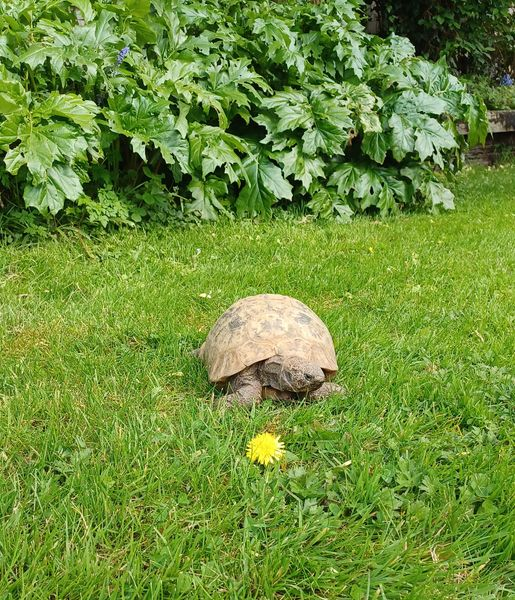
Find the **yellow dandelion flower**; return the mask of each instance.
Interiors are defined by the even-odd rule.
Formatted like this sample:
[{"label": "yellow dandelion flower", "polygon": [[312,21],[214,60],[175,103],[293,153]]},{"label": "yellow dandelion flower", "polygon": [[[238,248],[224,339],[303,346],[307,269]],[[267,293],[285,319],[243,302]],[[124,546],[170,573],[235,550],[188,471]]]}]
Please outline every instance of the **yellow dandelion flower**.
[{"label": "yellow dandelion flower", "polygon": [[280,460],[284,454],[284,443],[279,441],[280,436],[275,436],[269,433],[265,432],[254,437],[248,444],[246,456],[253,462],[257,462],[263,465],[267,465],[275,460]]}]

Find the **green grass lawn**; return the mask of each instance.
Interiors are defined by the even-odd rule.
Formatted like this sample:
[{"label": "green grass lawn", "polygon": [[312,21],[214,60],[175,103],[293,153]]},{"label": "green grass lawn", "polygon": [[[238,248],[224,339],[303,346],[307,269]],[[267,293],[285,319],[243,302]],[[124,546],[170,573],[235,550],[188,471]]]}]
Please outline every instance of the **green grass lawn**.
[{"label": "green grass lawn", "polygon": [[[403,216],[391,221],[359,220],[348,226],[280,221],[118,233],[96,240],[74,236],[29,247],[1,247],[0,257],[0,598],[34,599],[171,598],[272,598],[369,599],[513,598],[515,593],[514,541],[515,519],[513,356],[515,166],[467,170],[457,183],[458,209],[451,214]],[[237,298],[263,292],[285,293],[304,301],[326,322],[334,337],[340,368],[336,381],[347,385],[350,394],[310,404],[284,405],[267,401],[253,409],[215,410],[205,370],[189,352],[202,342],[217,317]],[[281,435],[288,452],[284,466],[265,470],[244,458],[247,440],[264,429]]]}]

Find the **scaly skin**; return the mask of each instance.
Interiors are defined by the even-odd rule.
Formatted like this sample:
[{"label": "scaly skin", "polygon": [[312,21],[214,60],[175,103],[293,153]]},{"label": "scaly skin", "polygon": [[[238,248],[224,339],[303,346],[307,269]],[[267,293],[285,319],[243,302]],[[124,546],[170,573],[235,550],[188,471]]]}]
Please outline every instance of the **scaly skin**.
[{"label": "scaly skin", "polygon": [[229,381],[227,388],[228,394],[224,397],[228,407],[236,404],[247,405],[251,405],[260,401],[262,393],[262,384],[258,374],[258,365],[254,364],[232,377]]},{"label": "scaly skin", "polygon": [[322,386],[308,394],[307,397],[311,399],[318,399],[326,397],[336,393],[345,394],[347,389],[337,384],[330,382],[324,382]]},{"label": "scaly skin", "polygon": [[228,393],[224,399],[227,406],[233,406],[237,404],[249,406],[260,402],[262,398],[269,398],[281,400],[292,401],[298,399],[307,398],[315,400],[337,393],[345,393],[345,389],[337,384],[329,382],[325,382],[316,389],[306,392],[295,392],[284,390],[280,390],[263,384],[261,377],[263,371],[262,364],[257,363],[245,369],[231,378],[228,383],[227,388]]},{"label": "scaly skin", "polygon": [[263,385],[278,390],[304,394],[317,389],[325,382],[325,373],[318,365],[308,362],[301,358],[296,356],[282,356],[276,355],[262,362],[258,368],[258,375]]}]

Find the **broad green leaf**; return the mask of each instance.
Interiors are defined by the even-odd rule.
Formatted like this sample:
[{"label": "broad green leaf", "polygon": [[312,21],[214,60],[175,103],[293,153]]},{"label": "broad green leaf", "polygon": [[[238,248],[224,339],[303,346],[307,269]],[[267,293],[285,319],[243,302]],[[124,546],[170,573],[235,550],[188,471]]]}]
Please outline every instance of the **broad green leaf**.
[{"label": "broad green leaf", "polygon": [[271,109],[277,114],[278,118],[277,131],[281,132],[298,128],[307,129],[313,125],[313,116],[311,107],[305,95],[300,92],[279,92],[270,98],[265,98],[262,102],[262,106],[266,108]]},{"label": "broad green leaf", "polygon": [[15,163],[17,171],[22,164],[26,164],[32,174],[38,174],[42,177],[46,172],[56,161],[65,159],[66,157],[57,144],[47,134],[48,132],[42,128],[33,129],[27,126],[21,136],[22,142],[18,147],[20,158]]},{"label": "broad green leaf", "polygon": [[224,167],[227,174],[231,173],[230,178],[233,182],[235,179],[231,165],[240,163],[240,159],[233,147],[222,138],[220,136],[219,141],[215,143],[215,140],[205,140],[206,144],[203,150],[202,167],[202,174],[204,177],[213,172],[219,167]]},{"label": "broad green leaf", "polygon": [[91,22],[96,16],[96,11],[92,8],[90,0],[69,0],[69,3],[80,11],[83,20],[87,23]]},{"label": "broad green leaf", "polygon": [[421,185],[420,189],[424,196],[431,202],[432,206],[442,205],[446,209],[454,209],[454,196],[451,191],[438,182],[430,180]]},{"label": "broad green leaf", "polygon": [[226,197],[228,192],[227,184],[223,180],[213,177],[209,177],[202,181],[194,176],[188,186],[193,197],[193,201],[187,205],[187,212],[195,212],[204,220],[216,220],[220,212],[227,212],[220,200],[222,198]]},{"label": "broad green leaf", "polygon": [[362,151],[376,162],[380,164],[384,162],[388,148],[387,136],[382,133],[365,133],[363,137],[362,146]]},{"label": "broad green leaf", "polygon": [[254,121],[266,129],[267,135],[259,141],[264,145],[268,144],[272,144],[272,151],[281,151],[296,145],[298,142],[297,135],[289,132],[282,132],[278,130],[278,119],[274,116],[270,116],[266,114],[261,114],[254,117]]},{"label": "broad green leaf", "polygon": [[415,143],[414,131],[409,120],[401,115],[393,114],[388,123],[392,129],[391,136],[392,139],[391,146],[393,156],[398,162],[402,161],[407,154],[414,151]]},{"label": "broad green leaf", "polygon": [[221,100],[222,105],[226,110],[235,104],[237,108],[232,111],[241,111],[242,107],[250,107],[251,102],[260,102],[261,98],[258,88],[268,91],[272,91],[263,78],[248,68],[250,61],[242,60],[232,60],[214,63],[207,67],[206,72],[209,79],[209,87]]},{"label": "broad green leaf", "polygon": [[93,47],[98,48],[104,47],[108,44],[113,43],[119,43],[119,37],[114,33],[111,21],[113,18],[113,13],[102,9],[96,23],[93,35],[88,36],[87,40]]},{"label": "broad green leaf", "polygon": [[325,219],[333,219],[339,223],[349,223],[354,215],[353,211],[342,199],[342,198],[329,188],[319,188],[312,196],[306,206],[311,210],[315,217]]},{"label": "broad green leaf", "polygon": [[27,184],[24,189],[24,200],[26,206],[35,208],[41,212],[46,212],[47,210],[52,214],[56,214],[64,207],[65,197],[63,193],[59,190],[50,182],[46,182],[34,187],[33,185]]},{"label": "broad green leaf", "polygon": [[377,207],[379,208],[382,215],[386,215],[396,209],[396,204],[393,192],[388,186],[389,185],[384,185],[380,191],[377,203]]},{"label": "broad green leaf", "polygon": [[63,53],[62,48],[56,47],[41,43],[33,43],[24,53],[23,51],[17,60],[18,63],[24,63],[33,69],[41,65],[50,57],[56,57]]},{"label": "broad green leaf", "polygon": [[228,125],[228,118],[221,101],[222,99],[218,94],[206,89],[200,85],[193,83],[191,83],[183,89],[189,93],[184,95],[186,99],[190,93],[197,103],[203,107],[206,114],[210,108],[214,109],[218,116],[218,124],[222,129],[226,129]]},{"label": "broad green leaf", "polygon": [[237,164],[241,168],[241,160],[239,156],[236,152],[248,153],[248,148],[245,142],[241,139],[233,135],[229,134],[217,127],[198,125],[193,126],[189,139],[190,145],[190,159],[191,164],[194,169],[200,169],[204,178],[221,166],[231,182],[235,182],[239,181],[239,177],[234,168]]},{"label": "broad green leaf", "polygon": [[423,112],[438,115],[445,113],[447,109],[447,102],[443,99],[439,97],[430,95],[423,91],[419,91],[416,96],[416,104],[418,112]]},{"label": "broad green leaf", "polygon": [[190,105],[179,101],[179,115],[176,120],[175,127],[182,137],[186,137],[188,133],[188,124],[187,117],[190,109]]},{"label": "broad green leaf", "polygon": [[21,126],[25,127],[25,120],[23,115],[12,113],[0,123],[0,149],[7,151],[10,145],[18,140],[18,132]]},{"label": "broad green leaf", "polygon": [[200,74],[205,78],[204,65],[200,62],[195,62],[188,60],[171,59],[165,62],[166,72],[158,75],[153,72],[152,77],[145,77],[146,84],[157,90],[160,96],[167,99],[171,94],[192,107],[196,104],[200,105],[206,114],[212,109],[217,113],[220,127],[226,128],[228,124],[228,118],[222,103],[229,107],[231,102],[242,101],[248,105],[248,99],[233,86],[222,90],[225,97],[219,94],[219,90],[209,89],[207,85],[196,81]]},{"label": "broad green leaf", "polygon": [[415,139],[415,147],[422,161],[431,156],[435,150],[443,149],[449,149],[457,147],[457,143],[451,134],[445,129],[433,118],[422,115],[416,120]]},{"label": "broad green leaf", "polygon": [[336,214],[334,218],[337,223],[343,224],[347,224],[351,222],[354,212],[347,204],[343,204],[341,201],[333,204],[333,210]]},{"label": "broad green leaf", "polygon": [[484,101],[480,98],[476,101],[472,101],[469,106],[467,111],[468,137],[468,144],[472,147],[478,144],[484,144],[488,131],[488,121],[486,107]]},{"label": "broad green leaf", "polygon": [[[145,65],[147,69],[151,69],[149,73],[142,72],[142,78],[147,86],[151,85],[155,88],[162,87],[163,93],[170,93],[171,91],[178,90],[186,96],[189,84],[195,81],[195,77],[199,71],[199,67],[204,65],[191,60],[172,58],[165,61],[164,66],[165,71],[153,69],[150,64]],[[170,87],[165,86],[166,83],[171,83]],[[191,93],[187,99],[191,101]]]},{"label": "broad green leaf", "polygon": [[30,98],[30,94],[26,93],[21,83],[12,79],[11,81],[2,81],[0,89],[0,115],[10,115],[16,113],[24,113],[28,108]]},{"label": "broad green leaf", "polygon": [[417,130],[416,135],[415,148],[419,155],[422,161],[429,157],[433,154],[434,150],[431,133],[428,133],[424,130]]},{"label": "broad green leaf", "polygon": [[104,48],[110,44],[119,44],[120,40],[113,30],[113,26],[111,22],[114,18],[114,13],[106,10],[101,10],[96,20],[89,24],[75,28],[74,33],[74,41],[78,47],[84,46],[98,50]]},{"label": "broad green leaf", "polygon": [[58,116],[66,118],[72,121],[81,127],[84,131],[89,132],[98,131],[98,127],[95,122],[95,117],[101,111],[93,101],[83,100],[80,96],[73,94],[60,94],[57,92],[52,92],[37,108],[33,113],[37,117],[46,119],[52,116]]},{"label": "broad green leaf", "polygon": [[290,30],[287,24],[279,18],[275,18],[271,15],[267,15],[266,19],[259,18],[254,21],[253,33],[258,35],[263,44],[266,53],[273,62],[279,63],[283,62],[289,67],[295,66],[300,74],[304,73],[305,69],[305,60],[299,50],[298,43],[298,37],[296,33]]},{"label": "broad green leaf", "polygon": [[170,117],[169,120],[157,125],[155,129],[151,132],[151,140],[157,148],[159,148],[164,159],[168,164],[172,165],[177,162],[183,173],[190,173],[189,158],[189,145],[188,140],[183,138],[173,124],[173,121]]},{"label": "broad green leaf", "polygon": [[157,40],[157,36],[155,31],[151,27],[143,18],[133,17],[132,20],[132,26],[137,36],[137,41],[139,45],[143,46],[147,44],[156,44]]},{"label": "broad green leaf", "polygon": [[292,200],[292,185],[284,178],[280,168],[261,154],[257,162],[259,166],[259,178],[262,186],[266,189],[278,199],[283,199]]},{"label": "broad green leaf", "polygon": [[162,118],[165,112],[169,111],[169,103],[163,99],[156,101],[148,97],[139,95],[131,98],[115,97],[109,99],[109,110],[105,110],[105,115],[107,116],[110,128],[117,133],[129,136],[135,132],[141,139],[149,141],[151,133]]},{"label": "broad green leaf", "polygon": [[18,127],[17,136],[20,142],[16,149],[19,154],[10,166],[17,171],[22,164],[26,164],[31,173],[43,177],[49,168],[56,162],[68,162],[78,159],[86,159],[85,151],[88,147],[88,143],[75,128],[64,123],[50,123],[46,125],[34,127],[29,123],[24,123]]},{"label": "broad green leaf", "polygon": [[405,92],[404,90],[396,102],[394,109],[397,114],[402,114],[407,116],[412,113],[423,113],[439,115],[447,111],[447,102],[441,98],[430,95],[423,91],[416,91],[409,90]]},{"label": "broad green leaf", "polygon": [[415,188],[419,188],[427,179],[431,177],[432,171],[428,165],[421,163],[419,164],[414,162],[400,169],[401,176],[408,178],[413,184]]},{"label": "broad green leaf", "polygon": [[[319,150],[330,155],[341,154],[348,138],[348,131],[353,125],[348,108],[340,103],[338,99],[329,96],[323,92],[315,92],[311,94],[309,99],[303,94],[299,92],[279,92],[274,96],[263,101],[262,106],[272,110],[278,115],[279,120],[276,126],[264,122],[269,132],[274,130],[278,133],[299,128],[306,130],[302,136],[303,144],[303,152],[307,155],[315,155]],[[273,135],[266,139],[274,139]]]},{"label": "broad green leaf", "polygon": [[350,46],[350,52],[346,62],[346,66],[354,71],[356,77],[361,78],[363,74],[363,68],[367,65],[365,48],[361,46],[357,40],[353,37],[349,38]]},{"label": "broad green leaf", "polygon": [[365,133],[370,132],[370,133],[374,132],[378,133],[382,131],[381,122],[379,117],[376,113],[372,112],[359,112],[358,114],[359,120]]},{"label": "broad green leaf", "polygon": [[144,19],[149,15],[151,2],[148,0],[121,0],[121,3],[125,4],[130,14],[134,16],[139,18]]},{"label": "broad green leaf", "polygon": [[289,151],[281,153],[278,158],[283,163],[283,171],[285,176],[294,175],[295,179],[300,180],[305,188],[309,189],[313,180],[319,177],[324,177],[324,161],[317,157],[313,158],[305,155],[301,152],[298,145]]},{"label": "broad green leaf", "polygon": [[368,70],[368,73],[372,79],[376,79],[381,82],[383,89],[386,90],[394,86],[400,90],[412,89],[418,85],[416,80],[405,67],[393,64],[388,64]]},{"label": "broad green leaf", "polygon": [[337,166],[329,178],[328,185],[337,187],[337,191],[340,196],[345,196],[355,187],[361,174],[361,169],[352,163],[343,163]]},{"label": "broad green leaf", "polygon": [[329,97],[323,93],[314,93],[311,98],[311,102],[313,117],[313,126],[303,136],[303,151],[307,154],[315,154],[319,149],[330,156],[343,153],[343,148],[346,146],[348,138],[348,132],[353,126],[353,122],[350,118],[350,112],[348,108],[340,103],[337,99]]},{"label": "broad green leaf", "polygon": [[163,13],[163,18],[166,25],[166,33],[171,51],[175,52],[179,51],[184,44],[188,40],[188,36],[182,27],[178,12],[173,6],[167,6]]},{"label": "broad green leaf", "polygon": [[0,35],[0,58],[5,58],[9,60],[14,62],[16,58],[15,53],[11,50],[8,36],[4,35]]},{"label": "broad green leaf", "polygon": [[378,174],[373,169],[364,169],[356,182],[354,196],[361,199],[360,205],[362,210],[363,210],[371,206],[377,206],[380,200],[379,195],[383,189],[383,184]]},{"label": "broad green leaf", "polygon": [[26,206],[35,208],[41,211],[47,210],[52,214],[56,214],[63,208],[66,200],[76,200],[82,194],[82,186],[78,177],[74,171],[67,165],[58,164],[48,170],[47,175],[47,179],[39,185],[33,186],[29,184],[25,186],[24,195]]},{"label": "broad green leaf", "polygon": [[177,162],[183,173],[190,173],[189,160],[189,142],[181,136],[175,125],[175,120],[169,112],[168,102],[164,100],[156,101],[146,97],[136,97],[127,100],[114,101],[110,103],[111,110],[106,111],[112,131],[123,134],[130,138],[133,150],[146,160],[145,146],[151,141],[160,151],[167,164],[173,165]]},{"label": "broad green leaf", "polygon": [[82,185],[78,176],[70,166],[63,164],[56,164],[47,171],[48,180],[59,190],[63,193],[64,197],[68,200],[75,200],[83,193]]},{"label": "broad green leaf", "polygon": [[244,162],[244,166],[249,183],[245,184],[238,197],[236,205],[238,215],[241,216],[245,215],[254,216],[257,214],[268,214],[276,199],[262,186],[259,175],[259,165],[256,160],[250,159]]},{"label": "broad green leaf", "polygon": [[425,91],[430,94],[440,91],[443,88],[447,78],[445,69],[441,64],[433,63],[423,59],[417,58],[410,65],[412,73],[424,84]]},{"label": "broad green leaf", "polygon": [[130,140],[131,146],[134,152],[140,156],[145,163],[147,159],[146,154],[146,141],[142,139],[136,134],[133,133]]},{"label": "broad green leaf", "polygon": [[331,156],[335,154],[341,154],[344,146],[347,140],[347,135],[345,131],[327,121],[317,121],[313,129],[306,131],[302,137],[303,143],[303,151],[308,155],[315,155],[317,151],[321,151]]},{"label": "broad green leaf", "polygon": [[16,175],[21,167],[26,164],[25,158],[21,151],[22,147],[19,145],[14,148],[10,148],[6,153],[4,157],[4,161],[6,168],[7,172],[13,175]]},{"label": "broad green leaf", "polygon": [[291,200],[292,196],[292,188],[288,181],[284,178],[280,168],[274,164],[262,154],[248,156],[243,163],[243,169],[245,170],[247,182],[238,197],[236,205],[237,211],[240,216],[246,214],[250,216],[254,216],[258,214],[268,214],[272,205],[279,199],[286,199]]},{"label": "broad green leaf", "polygon": [[391,34],[387,39],[390,46],[391,52],[392,57],[394,57],[395,61],[398,62],[415,55],[416,50],[414,46],[408,38]]},{"label": "broad green leaf", "polygon": [[398,179],[398,173],[396,170],[395,175],[384,175],[383,178],[386,186],[392,191],[399,201],[405,204],[410,203],[413,199],[413,188],[412,184],[401,179]]},{"label": "broad green leaf", "polygon": [[337,13],[346,20],[353,21],[356,17],[355,9],[353,3],[348,0],[334,0],[334,6]]},{"label": "broad green leaf", "polygon": [[[52,46],[59,47],[68,46],[73,44],[71,23],[64,23],[47,19],[40,19],[38,23],[38,33],[42,32],[45,34],[44,39],[50,42]],[[77,18],[82,18],[80,11],[75,8],[75,14]],[[73,20],[73,24],[75,25],[75,20]],[[42,35],[40,39],[44,38]]]},{"label": "broad green leaf", "polygon": [[346,101],[347,107],[355,110],[359,113],[370,114],[376,114],[376,111],[383,106],[383,102],[379,96],[375,95],[369,86],[363,83],[358,84],[354,84],[347,82],[343,82],[336,88],[339,89],[339,96]]},{"label": "broad green leaf", "polygon": [[245,89],[254,91],[256,87],[266,92],[272,92],[273,88],[268,84],[264,77],[255,72],[253,66],[252,61],[248,59],[239,58],[236,60],[229,60],[226,70],[223,75],[229,82],[245,88]]}]

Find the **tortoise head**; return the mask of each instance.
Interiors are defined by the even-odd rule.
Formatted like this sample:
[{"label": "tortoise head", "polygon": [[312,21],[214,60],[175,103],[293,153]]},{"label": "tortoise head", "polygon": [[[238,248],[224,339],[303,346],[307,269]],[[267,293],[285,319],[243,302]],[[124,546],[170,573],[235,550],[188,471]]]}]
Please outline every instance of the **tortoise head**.
[{"label": "tortoise head", "polygon": [[287,391],[297,393],[306,393],[318,389],[324,382],[326,378],[323,370],[317,365],[306,361],[301,358],[295,357],[285,357],[275,356],[265,361],[261,368],[266,378],[266,384],[275,389],[282,391]]}]

